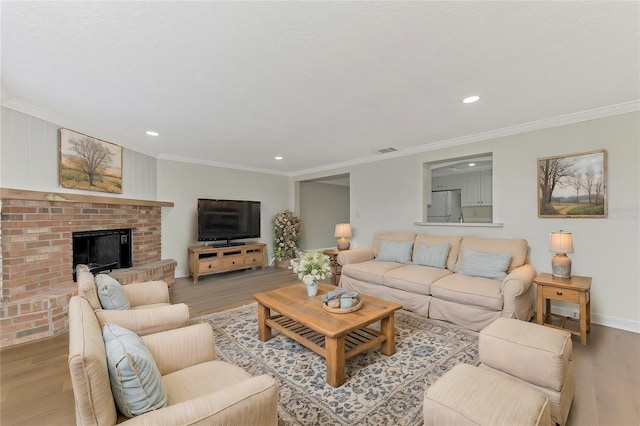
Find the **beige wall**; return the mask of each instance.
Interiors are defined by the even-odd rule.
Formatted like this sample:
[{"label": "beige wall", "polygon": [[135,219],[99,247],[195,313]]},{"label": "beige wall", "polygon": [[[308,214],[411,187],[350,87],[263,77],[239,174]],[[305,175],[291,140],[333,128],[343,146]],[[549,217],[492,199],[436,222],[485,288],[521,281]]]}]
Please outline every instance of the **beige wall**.
[{"label": "beige wall", "polygon": [[292,197],[289,188],[289,178],[283,176],[163,160],[158,160],[158,198],[174,202],[174,208],[163,208],[162,230],[162,258],[172,258],[177,260],[176,277],[188,276],[188,257],[187,250],[189,246],[201,244],[197,240],[197,198],[205,198],[252,200],[261,202],[261,238],[252,240],[268,244],[268,258],[270,263],[273,256],[273,218],[277,212],[289,208],[289,201]]},{"label": "beige wall", "polygon": [[349,222],[350,217],[349,198],[350,191],[348,186],[338,185],[316,182],[300,182],[300,214],[302,229],[302,241],[301,248],[306,250],[332,247],[336,247],[336,238],[334,237],[335,223]]},{"label": "beige wall", "polygon": [[[351,178],[351,223],[358,231],[352,240],[352,245],[361,247],[370,245],[375,231],[411,231],[436,234],[455,234],[485,237],[528,239],[530,248],[530,261],[538,272],[549,272],[552,254],[548,250],[548,238],[551,231],[562,229],[573,232],[575,253],[570,255],[573,261],[573,274],[593,277],[592,294],[593,322],[640,332],[640,298],[639,201],[640,113],[634,112],[598,119],[406,156],[311,174],[296,176],[297,181],[348,172]],[[415,222],[422,221],[422,199],[423,163],[487,152],[493,152],[493,221],[505,224],[500,228],[416,226]],[[605,148],[608,152],[608,219],[543,219],[537,217],[537,183],[536,158],[583,152]],[[554,309],[570,313],[575,305],[554,304]]]}]

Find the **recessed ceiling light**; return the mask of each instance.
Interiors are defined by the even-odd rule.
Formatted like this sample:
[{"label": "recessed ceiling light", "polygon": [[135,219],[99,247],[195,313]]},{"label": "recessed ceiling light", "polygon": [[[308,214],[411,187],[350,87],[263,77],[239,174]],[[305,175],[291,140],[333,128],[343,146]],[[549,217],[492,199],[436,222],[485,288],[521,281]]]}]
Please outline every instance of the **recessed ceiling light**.
[{"label": "recessed ceiling light", "polygon": [[158,133],[154,131],[146,131],[146,134],[152,136],[159,136],[159,133]]},{"label": "recessed ceiling light", "polygon": [[471,167],[475,166],[475,163],[470,163],[467,165]]},{"label": "recessed ceiling light", "polygon": [[277,156],[273,158],[276,160],[281,160],[284,158],[281,156]]},{"label": "recessed ceiling light", "polygon": [[472,103],[477,101],[481,98],[479,96],[473,95],[475,96],[470,96],[464,99],[463,98],[463,103],[468,104],[468,103]]}]

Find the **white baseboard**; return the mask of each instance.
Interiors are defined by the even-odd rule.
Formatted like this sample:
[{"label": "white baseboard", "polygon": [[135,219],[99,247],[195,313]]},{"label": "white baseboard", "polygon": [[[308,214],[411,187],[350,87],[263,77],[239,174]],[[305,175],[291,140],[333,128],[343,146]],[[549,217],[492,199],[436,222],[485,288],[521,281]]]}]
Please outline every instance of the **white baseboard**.
[{"label": "white baseboard", "polygon": [[[640,321],[636,321],[592,313],[591,318],[592,323],[614,328],[636,333],[640,333]],[[552,312],[555,313],[572,318],[578,318],[578,310],[562,306],[553,306]]]}]

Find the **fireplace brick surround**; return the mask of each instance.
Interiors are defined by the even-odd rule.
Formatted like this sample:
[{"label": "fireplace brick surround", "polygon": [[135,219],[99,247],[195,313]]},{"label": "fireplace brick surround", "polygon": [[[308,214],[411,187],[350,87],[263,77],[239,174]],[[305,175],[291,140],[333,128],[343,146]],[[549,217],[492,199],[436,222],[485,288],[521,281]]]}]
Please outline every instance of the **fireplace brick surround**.
[{"label": "fireplace brick surround", "polygon": [[[2,248],[0,276],[0,285],[2,300],[0,304],[0,348],[56,335],[68,329],[68,301],[77,291],[77,285],[73,279],[72,232],[105,229],[132,229],[133,254],[132,282],[148,275],[160,280],[159,274],[172,283],[175,261],[161,261],[161,225],[162,207],[172,207],[174,203],[75,194],[42,192],[0,188],[0,235]],[[126,270],[118,270],[120,276],[127,277]]]}]

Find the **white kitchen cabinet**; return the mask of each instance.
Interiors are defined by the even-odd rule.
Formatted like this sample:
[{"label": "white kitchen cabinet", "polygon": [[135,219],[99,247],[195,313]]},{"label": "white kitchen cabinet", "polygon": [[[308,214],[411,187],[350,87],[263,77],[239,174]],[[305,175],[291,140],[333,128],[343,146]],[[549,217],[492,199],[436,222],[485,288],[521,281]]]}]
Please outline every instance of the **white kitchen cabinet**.
[{"label": "white kitchen cabinet", "polygon": [[491,169],[486,171],[477,172],[466,174],[464,176],[462,190],[462,207],[479,206],[492,206],[492,173]]},{"label": "white kitchen cabinet", "polygon": [[492,170],[488,170],[490,171],[485,171],[481,172],[481,195],[482,205],[492,205]]},{"label": "white kitchen cabinet", "polygon": [[443,176],[432,177],[432,191],[458,190],[462,189],[463,181],[463,175],[449,175]]}]

